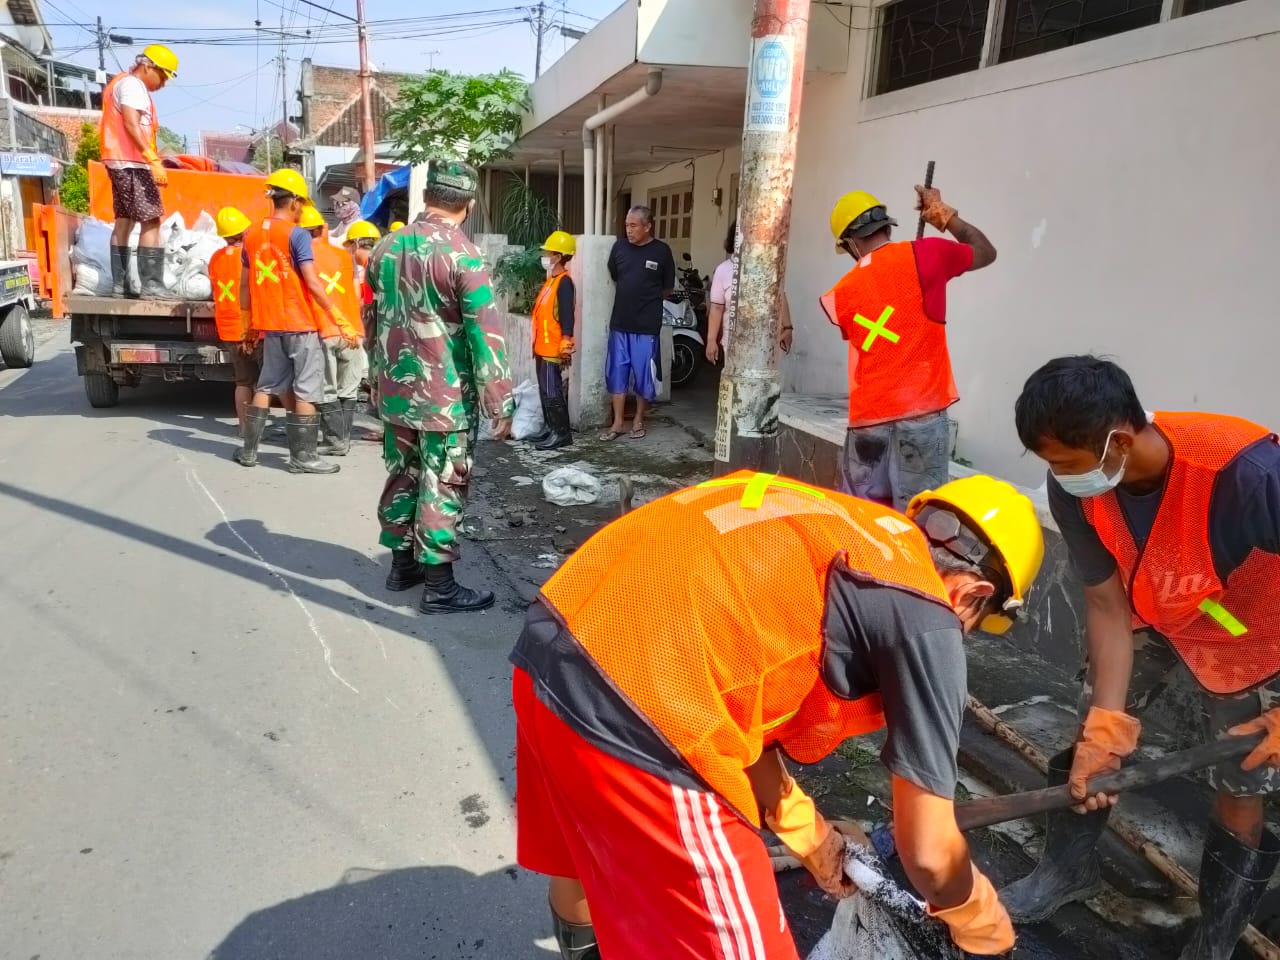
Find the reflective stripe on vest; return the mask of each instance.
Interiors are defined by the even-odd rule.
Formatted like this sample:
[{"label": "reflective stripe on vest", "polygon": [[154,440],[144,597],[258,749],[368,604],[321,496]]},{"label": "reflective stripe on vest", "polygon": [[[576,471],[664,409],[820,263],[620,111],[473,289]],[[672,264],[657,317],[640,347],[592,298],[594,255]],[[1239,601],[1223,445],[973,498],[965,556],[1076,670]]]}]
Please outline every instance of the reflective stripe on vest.
[{"label": "reflective stripe on vest", "polygon": [[213,288],[214,306],[214,317],[219,336],[223,341],[234,342],[244,341],[248,333],[243,321],[243,313],[239,298],[242,273],[242,262],[243,250],[238,246],[218,249],[210,259],[208,271]]},{"label": "reflective stripe on vest", "polygon": [[561,282],[567,274],[561,273],[546,280],[535,301],[532,312],[533,334],[533,351],[535,356],[554,359],[559,358],[562,335],[559,319],[558,291]]},{"label": "reflective stripe on vest", "polygon": [[[346,250],[325,242],[316,242],[313,247],[317,272],[329,300],[338,307],[355,330],[358,337],[364,337],[360,314],[360,300],[358,290],[354,281],[355,267],[352,255]],[[322,337],[327,338],[345,335],[325,311],[316,310],[317,325]]]},{"label": "reflective stripe on vest", "polygon": [[1152,422],[1171,447],[1172,460],[1152,529],[1143,548],[1138,550],[1114,492],[1081,501],[1085,517],[1114,558],[1134,611],[1134,626],[1150,626],[1165,636],[1198,682],[1213,695],[1229,695],[1242,692],[1280,675],[1280,607],[1275,600],[1280,578],[1280,557],[1254,549],[1223,585],[1215,568],[1209,533],[1210,506],[1216,477],[1243,449],[1271,434],[1265,427],[1237,418],[1207,414],[1160,412]]},{"label": "reflective stripe on vest", "polygon": [[930,320],[925,311],[913,246],[910,242],[895,242],[882,246],[866,256],[820,301],[831,322],[839,326],[849,341],[849,426],[857,427],[919,416],[944,409],[959,399],[947,349],[945,325]]},{"label": "reflective stripe on vest", "polygon": [[297,224],[277,219],[267,219],[251,226],[245,233],[244,246],[251,269],[250,302],[253,329],[266,332],[306,332],[318,330],[311,299],[297,271],[293,269],[290,251],[290,238]]},{"label": "reflective stripe on vest", "polygon": [[[146,159],[129,135],[125,123],[123,109],[116,104],[114,93],[116,86],[132,74],[125,72],[112,79],[103,90],[102,99],[103,108],[100,123],[101,160],[114,160],[147,163]],[[138,117],[144,138],[154,152],[156,148],[156,138],[158,130],[158,117],[155,106],[148,93],[149,109]]]},{"label": "reflective stripe on vest", "polygon": [[[853,701],[839,699],[822,680],[821,661],[827,582],[833,564],[842,563],[868,581],[900,588],[951,608],[925,541],[913,523],[886,507],[782,478],[743,471],[660,498],[611,523],[584,544],[545,585],[542,592],[569,631],[612,684],[692,768],[747,821],[759,825],[758,811],[745,770],[769,745],[780,744],[799,762],[816,762],[849,737],[883,727],[881,700],[876,694]],[[640,584],[619,571],[645,571]]]}]

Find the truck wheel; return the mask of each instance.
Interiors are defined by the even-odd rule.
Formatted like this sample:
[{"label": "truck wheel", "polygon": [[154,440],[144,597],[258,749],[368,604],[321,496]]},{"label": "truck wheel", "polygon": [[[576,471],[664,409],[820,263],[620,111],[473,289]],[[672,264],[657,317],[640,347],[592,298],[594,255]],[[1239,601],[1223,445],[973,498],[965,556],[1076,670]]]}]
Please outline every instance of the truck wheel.
[{"label": "truck wheel", "polygon": [[92,408],[109,408],[117,405],[119,397],[119,387],[108,374],[93,372],[84,374],[83,380],[86,395]]},{"label": "truck wheel", "polygon": [[30,368],[35,360],[35,340],[28,312],[25,306],[20,304],[12,307],[0,321],[0,357],[9,368]]}]

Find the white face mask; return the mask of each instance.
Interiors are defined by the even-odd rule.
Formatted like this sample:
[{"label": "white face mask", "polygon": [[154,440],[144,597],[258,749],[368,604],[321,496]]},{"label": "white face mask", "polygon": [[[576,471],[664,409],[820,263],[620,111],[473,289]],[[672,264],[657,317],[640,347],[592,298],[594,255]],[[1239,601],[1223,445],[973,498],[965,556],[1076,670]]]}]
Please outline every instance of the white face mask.
[{"label": "white face mask", "polygon": [[1116,488],[1123,479],[1127,458],[1126,454],[1114,475],[1108,476],[1103,468],[1109,447],[1110,440],[1114,433],[1113,430],[1107,437],[1102,455],[1098,466],[1089,472],[1075,475],[1054,474],[1054,478],[1066,493],[1078,498],[1088,498],[1102,495]]},{"label": "white face mask", "polygon": [[542,267],[545,272],[550,272],[553,266],[552,259],[549,257],[545,256],[541,258],[541,263]]}]

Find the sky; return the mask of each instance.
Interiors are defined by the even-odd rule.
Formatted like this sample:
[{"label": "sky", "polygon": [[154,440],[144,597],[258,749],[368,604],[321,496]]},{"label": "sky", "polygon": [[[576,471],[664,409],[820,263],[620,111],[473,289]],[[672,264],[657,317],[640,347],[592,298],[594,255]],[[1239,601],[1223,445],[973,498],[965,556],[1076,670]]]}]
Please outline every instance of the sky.
[{"label": "sky", "polygon": [[[359,60],[354,26],[355,0],[183,0],[166,5],[149,0],[39,0],[54,40],[56,58],[96,67],[98,54],[93,25],[100,14],[108,31],[133,38],[134,45],[109,47],[105,59],[109,74],[128,64],[147,42],[168,42],[180,58],[179,77],[155,96],[161,123],[190,138],[190,150],[198,150],[198,131],[259,129],[278,122],[283,110],[279,69],[283,23],[290,114],[300,112],[296,97],[301,60],[310,56],[316,64],[356,67]],[[538,0],[366,0],[371,62],[380,70],[415,73],[434,67],[460,72],[489,72],[508,67],[533,78],[536,34],[528,19]],[[618,6],[623,0],[545,0],[547,19],[586,31]],[[543,69],[564,53],[571,42],[553,28],[544,34]]]}]

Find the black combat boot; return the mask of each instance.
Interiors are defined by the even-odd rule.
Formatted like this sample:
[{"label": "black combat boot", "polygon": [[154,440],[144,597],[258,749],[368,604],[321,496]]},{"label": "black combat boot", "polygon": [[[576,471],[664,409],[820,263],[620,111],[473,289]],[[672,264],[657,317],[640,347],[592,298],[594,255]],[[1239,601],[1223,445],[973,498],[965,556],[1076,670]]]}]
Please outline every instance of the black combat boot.
[{"label": "black combat boot", "polygon": [[[1046,920],[1065,904],[1090,898],[1101,889],[1100,869],[1096,848],[1110,816],[1110,809],[1080,814],[1065,809],[1048,813],[1041,861],[1030,875],[1003,888],[998,895],[1014,923],[1034,923]],[[1068,782],[1074,748],[1055,755],[1049,762],[1048,786],[1059,786]]]},{"label": "black combat boot", "polygon": [[404,591],[422,584],[427,577],[422,565],[416,560],[414,549],[393,550],[391,568],[385,583],[386,589],[396,592]]},{"label": "black combat boot", "polygon": [[552,909],[553,928],[562,960],[600,960],[600,954],[593,926],[589,924],[573,924],[564,920]]},{"label": "black combat boot", "polygon": [[131,250],[127,245],[119,246],[111,245],[110,250],[110,261],[113,297],[136,297],[137,293],[132,288],[129,272],[131,256]]},{"label": "black combat boot", "polygon": [[286,426],[290,455],[287,469],[292,473],[317,474],[334,474],[340,470],[339,465],[328,463],[317,456],[318,437],[320,425],[320,415],[288,413],[286,419]]},{"label": "black combat boot", "polygon": [[535,448],[541,450],[552,450],[561,448],[572,444],[572,432],[570,423],[567,398],[563,396],[546,398],[545,404],[550,431],[547,437],[541,442],[535,444]]},{"label": "black combat boot", "polygon": [[349,449],[349,443],[344,442],[343,417],[342,401],[335,400],[316,405],[318,411],[321,418],[321,429],[323,436],[323,443],[318,450],[319,454],[345,456]]},{"label": "black combat boot", "polygon": [[1211,820],[1209,825],[1202,857],[1198,886],[1201,918],[1190,941],[1180,955],[1180,960],[1230,960],[1264,893],[1280,859],[1280,839],[1265,829],[1260,850],[1244,844],[1229,831]]},{"label": "black combat boot", "polygon": [[440,613],[469,612],[485,610],[493,605],[496,595],[491,591],[476,590],[458,584],[454,578],[452,563],[428,565],[426,569],[426,582],[419,608],[421,613]]},{"label": "black combat boot", "polygon": [[164,286],[164,268],[165,250],[161,247],[138,247],[137,254],[139,275],[141,286],[140,296],[144,299],[171,299],[171,296]]},{"label": "black combat boot", "polygon": [[244,467],[256,467],[258,460],[258,447],[264,431],[270,419],[270,411],[250,404],[245,410],[245,430],[242,443],[242,447],[235,452],[234,459]]}]

